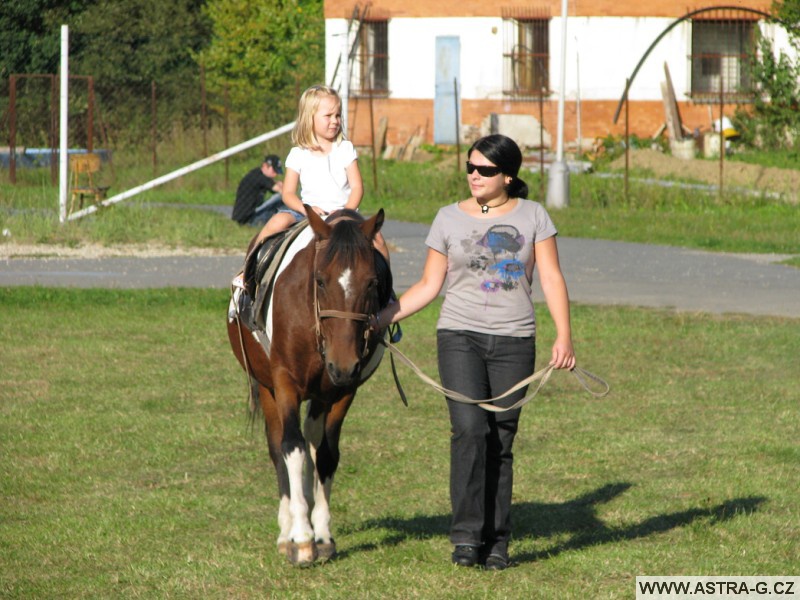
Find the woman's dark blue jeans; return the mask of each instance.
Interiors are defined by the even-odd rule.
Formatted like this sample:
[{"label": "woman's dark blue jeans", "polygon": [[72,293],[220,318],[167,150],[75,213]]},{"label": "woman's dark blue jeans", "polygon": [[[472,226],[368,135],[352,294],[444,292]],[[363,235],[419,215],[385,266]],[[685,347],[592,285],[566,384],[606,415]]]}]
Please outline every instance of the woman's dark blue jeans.
[{"label": "woman's dark blue jeans", "polygon": [[[491,553],[507,556],[511,527],[510,514],[513,479],[513,443],[517,430],[521,409],[498,413],[486,411],[478,406],[457,402],[447,398],[451,426],[451,452],[450,491],[452,510],[450,541],[455,545],[463,544],[481,547],[487,555]],[[467,331],[437,330],[439,373],[443,387],[476,399],[487,399],[501,394],[533,373],[535,357],[535,338],[491,335]],[[525,387],[497,404],[508,407],[526,395]]]}]

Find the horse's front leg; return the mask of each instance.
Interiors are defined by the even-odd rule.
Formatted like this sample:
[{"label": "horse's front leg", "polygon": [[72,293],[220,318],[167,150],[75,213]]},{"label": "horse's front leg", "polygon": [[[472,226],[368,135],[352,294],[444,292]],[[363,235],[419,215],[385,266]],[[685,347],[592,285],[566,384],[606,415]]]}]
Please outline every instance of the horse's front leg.
[{"label": "horse's front leg", "polygon": [[323,405],[318,402],[310,402],[304,428],[310,460],[305,476],[306,496],[314,503],[311,517],[316,545],[320,559],[332,559],[336,554],[336,546],[330,531],[330,498],[334,476],[339,460],[339,442],[341,427],[354,395],[350,394],[332,405]]},{"label": "horse's front leg", "polygon": [[281,453],[288,481],[288,519],[286,513],[286,498],[281,498],[282,530],[290,518],[291,523],[286,544],[287,556],[293,564],[306,565],[313,563],[317,557],[317,551],[314,542],[314,533],[309,520],[309,508],[303,492],[303,466],[306,459],[305,444],[300,427],[299,398],[289,399],[287,394],[276,389],[276,398],[282,414],[281,419],[283,427],[281,446]]}]

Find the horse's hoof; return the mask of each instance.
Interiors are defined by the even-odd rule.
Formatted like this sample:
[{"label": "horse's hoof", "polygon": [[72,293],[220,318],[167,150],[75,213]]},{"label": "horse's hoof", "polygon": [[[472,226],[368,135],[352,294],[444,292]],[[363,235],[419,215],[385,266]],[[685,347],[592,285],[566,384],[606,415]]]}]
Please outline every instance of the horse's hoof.
[{"label": "horse's hoof", "polygon": [[326,561],[334,559],[337,555],[336,546],[335,542],[333,540],[328,543],[317,542],[316,544],[318,555],[318,559],[322,561]]},{"label": "horse's hoof", "polygon": [[283,540],[278,542],[277,547],[279,555],[280,554],[288,557],[289,555],[289,542],[285,540]]},{"label": "horse's hoof", "polygon": [[289,542],[287,556],[289,560],[293,565],[303,567],[312,565],[318,557],[318,554],[316,544],[312,541],[299,543]]}]

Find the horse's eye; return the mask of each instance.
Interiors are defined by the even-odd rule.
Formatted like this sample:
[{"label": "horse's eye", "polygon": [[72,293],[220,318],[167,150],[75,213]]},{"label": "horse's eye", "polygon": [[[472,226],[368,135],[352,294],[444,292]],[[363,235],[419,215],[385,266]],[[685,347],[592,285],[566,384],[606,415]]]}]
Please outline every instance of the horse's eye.
[{"label": "horse's eye", "polygon": [[324,289],[325,288],[325,284],[321,276],[316,276],[315,278],[316,284],[320,289]]}]

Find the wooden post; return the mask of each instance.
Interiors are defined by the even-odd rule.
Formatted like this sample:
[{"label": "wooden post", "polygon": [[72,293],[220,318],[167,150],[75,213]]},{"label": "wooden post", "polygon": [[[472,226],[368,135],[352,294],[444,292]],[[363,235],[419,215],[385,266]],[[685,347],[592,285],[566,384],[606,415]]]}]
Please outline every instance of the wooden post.
[{"label": "wooden post", "polygon": [[102,114],[98,105],[97,110],[98,122],[100,129],[102,140],[108,152],[107,157],[109,166],[111,170],[112,176],[115,180],[115,173],[113,159],[113,152],[111,152],[111,144],[109,139],[107,127],[102,117]]},{"label": "wooden post", "polygon": [[[203,139],[203,156],[207,157],[209,152],[208,147],[208,135],[207,112],[206,97],[205,74],[204,65],[200,64],[200,71],[201,97],[201,124]],[[227,83],[226,85],[226,93],[227,91]],[[227,159],[226,161],[226,167],[227,165]]]},{"label": "wooden post", "polygon": [[87,80],[88,86],[88,108],[87,131],[87,151],[91,154],[93,151],[94,127],[94,105],[95,101],[94,88],[94,81],[92,76],[88,76]]},{"label": "wooden post", "polygon": [[373,102],[373,93],[372,86],[370,86],[369,95],[369,102],[370,124],[372,147],[372,163],[373,185],[373,189],[377,192],[378,185],[377,181],[376,154],[377,154],[374,123]]},{"label": "wooden post", "polygon": [[724,112],[724,82],[723,75],[721,72],[720,77],[720,106],[719,129],[720,158],[719,165],[719,198],[721,199],[723,195],[723,171],[725,148],[725,143],[723,122]]},{"label": "wooden post", "polygon": [[[229,89],[227,81],[224,88],[224,122],[223,126],[224,140],[224,145],[226,149],[229,147]],[[225,157],[225,176],[224,181],[226,189],[227,189],[229,182],[229,158]],[[206,156],[208,151],[206,150]]]},{"label": "wooden post", "polygon": [[155,178],[157,171],[157,127],[156,118],[157,114],[156,105],[156,83],[153,79],[151,82],[151,125],[152,147],[152,157],[153,175]]},{"label": "wooden post", "polygon": [[9,134],[9,175],[11,184],[16,184],[16,104],[16,82],[17,80],[15,75],[10,75],[9,80],[9,108],[10,112],[9,125],[10,129]]},{"label": "wooden post", "polygon": [[51,85],[51,110],[49,134],[50,138],[50,160],[51,182],[54,187],[58,184],[58,162],[57,158],[58,152],[58,138],[57,134],[58,126],[58,99],[57,80],[56,75],[50,75]]},{"label": "wooden post", "polygon": [[625,162],[624,185],[624,196],[626,204],[628,203],[629,199],[629,123],[629,99],[628,95],[629,91],[630,80],[626,78],[625,111]]},{"label": "wooden post", "polygon": [[543,104],[545,89],[541,87],[539,98],[539,108],[540,140],[539,153],[540,160],[539,183],[539,201],[543,203],[545,202],[544,179],[544,147],[543,124]]},{"label": "wooden post", "polygon": [[456,172],[460,171],[460,123],[458,99],[458,85],[457,78],[454,78],[454,91],[455,113],[455,121],[456,143],[456,154],[457,158],[456,163]]}]

